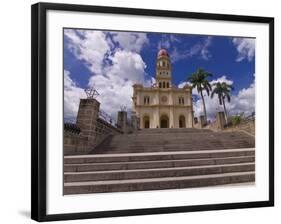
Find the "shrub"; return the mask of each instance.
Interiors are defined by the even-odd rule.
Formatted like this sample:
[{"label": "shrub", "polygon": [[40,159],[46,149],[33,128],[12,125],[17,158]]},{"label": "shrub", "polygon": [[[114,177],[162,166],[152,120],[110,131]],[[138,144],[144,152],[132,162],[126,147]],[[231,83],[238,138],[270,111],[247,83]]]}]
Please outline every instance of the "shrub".
[{"label": "shrub", "polygon": [[244,116],[244,113],[239,114],[241,115],[236,115],[232,116],[232,120],[231,118],[232,123],[234,126],[239,124],[242,120]]}]

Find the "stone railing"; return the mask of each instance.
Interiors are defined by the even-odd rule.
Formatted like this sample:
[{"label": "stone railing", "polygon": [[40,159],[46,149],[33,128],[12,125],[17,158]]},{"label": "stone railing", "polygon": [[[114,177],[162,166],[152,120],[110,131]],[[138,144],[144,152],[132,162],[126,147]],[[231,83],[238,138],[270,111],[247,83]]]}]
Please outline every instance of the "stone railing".
[{"label": "stone railing", "polygon": [[246,132],[251,135],[255,136],[255,118],[250,118],[252,119],[246,119],[242,120],[239,124],[226,127],[224,130],[225,131],[242,131]]},{"label": "stone railing", "polygon": [[96,146],[101,143],[104,139],[110,135],[121,134],[123,133],[120,129],[112,125],[103,119],[102,118],[98,118],[97,121],[96,131],[95,146]]},{"label": "stone railing", "polygon": [[71,123],[65,123],[64,126],[64,134],[63,138],[64,150],[64,154],[66,155],[75,154],[79,153],[86,152],[87,148],[87,137],[85,137],[81,136],[81,131],[79,127],[75,124]]},{"label": "stone railing", "polygon": [[[90,139],[81,132],[79,128],[76,124],[69,124],[69,123],[64,125],[64,155],[81,154],[86,154],[93,150],[97,145],[101,143],[104,139],[110,135],[120,134],[124,133],[121,130],[108,123],[108,122],[100,118],[98,118],[96,123],[95,132],[95,137],[96,138]],[[94,142],[92,142],[93,140],[94,139]]]},{"label": "stone railing", "polygon": [[216,120],[208,124],[205,128],[208,128],[214,131],[222,131],[226,132],[233,131],[242,131],[247,133],[253,136],[255,136],[255,116],[253,115],[246,117],[242,118],[240,122],[238,124],[234,125],[233,125],[231,121],[227,124],[226,123],[224,119],[224,114],[221,112],[217,114],[216,119]]},{"label": "stone railing", "polygon": [[[118,120],[117,122],[109,115],[100,109],[100,103],[96,99],[90,98],[91,99],[80,99],[79,109],[77,114],[76,123],[73,122],[64,124],[64,155],[77,154],[86,154],[90,153],[103,141],[109,136],[119,134],[130,133],[137,128],[137,124],[133,125],[131,121],[130,123],[127,118],[127,112],[123,111],[118,111]],[[134,123],[138,123],[135,118]]]}]

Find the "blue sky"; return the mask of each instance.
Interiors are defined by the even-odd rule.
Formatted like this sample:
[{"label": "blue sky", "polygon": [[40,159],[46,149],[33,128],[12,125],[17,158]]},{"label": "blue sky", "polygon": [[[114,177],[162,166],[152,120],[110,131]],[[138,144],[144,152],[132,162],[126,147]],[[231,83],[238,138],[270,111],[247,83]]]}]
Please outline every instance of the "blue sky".
[{"label": "blue sky", "polygon": [[[141,83],[146,86],[150,86],[154,82],[156,57],[160,48],[165,48],[169,53],[172,63],[172,80],[174,85],[180,87],[184,85],[187,78],[199,68],[203,68],[214,75],[210,79],[211,84],[217,81],[224,81],[234,86],[231,102],[227,106],[229,114],[245,113],[250,115],[255,109],[255,38],[242,38],[222,36],[213,36],[182,34],[149,33],[133,32],[122,32],[90,30],[64,29],[64,79],[65,97],[64,101],[65,119],[75,119],[80,98],[85,96],[83,89],[89,87],[94,86],[101,95],[97,98],[101,103],[101,108],[114,117],[121,106],[126,106],[130,111],[131,107],[132,85],[136,83]],[[216,112],[222,109],[216,97],[212,99],[206,96],[206,104],[208,115],[212,120]],[[202,102],[195,89],[193,92],[195,117],[202,114]]]}]

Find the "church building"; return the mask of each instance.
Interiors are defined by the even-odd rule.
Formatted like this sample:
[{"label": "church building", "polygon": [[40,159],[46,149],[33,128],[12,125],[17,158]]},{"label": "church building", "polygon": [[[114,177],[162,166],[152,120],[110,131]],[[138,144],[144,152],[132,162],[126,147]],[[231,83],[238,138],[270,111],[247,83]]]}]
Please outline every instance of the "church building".
[{"label": "church building", "polygon": [[172,84],[172,68],[169,54],[165,49],[161,49],[157,54],[156,69],[156,83],[150,87],[145,87],[140,84],[133,85],[133,112],[139,119],[139,125],[141,129],[146,128],[189,128],[193,127],[193,117],[192,94],[192,89],[189,85],[185,85],[182,89]]}]

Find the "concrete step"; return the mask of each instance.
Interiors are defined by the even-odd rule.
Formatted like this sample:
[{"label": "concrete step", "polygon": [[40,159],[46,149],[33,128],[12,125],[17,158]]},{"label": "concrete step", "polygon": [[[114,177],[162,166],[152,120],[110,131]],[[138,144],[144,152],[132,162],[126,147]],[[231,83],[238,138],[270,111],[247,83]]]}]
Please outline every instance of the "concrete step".
[{"label": "concrete step", "polygon": [[[131,134],[117,135],[113,136],[112,141],[114,141],[118,142],[118,140],[122,141],[123,140],[139,140],[141,141],[145,139],[150,140],[176,140],[197,139],[203,138],[206,139],[229,139],[233,138],[240,139],[249,139],[247,135],[243,132],[213,132],[211,133],[179,133],[175,134],[171,133],[167,133],[147,134],[149,133],[143,134]],[[169,138],[167,139],[163,139],[163,136]]]},{"label": "concrete step", "polygon": [[70,194],[108,192],[117,192],[147,190],[175,189],[193,187],[199,187],[221,185],[231,185],[239,183],[247,183],[255,181],[255,138],[248,135],[243,132],[215,132],[205,129],[196,129],[189,128],[185,129],[145,129],[132,134],[110,136],[97,147],[88,155],[64,156],[64,194]]},{"label": "concrete step", "polygon": [[242,132],[235,130],[234,130],[230,132],[216,132],[209,130],[191,129],[190,129],[187,131],[184,130],[186,129],[177,129],[177,131],[176,132],[171,129],[167,129],[164,131],[158,130],[160,131],[156,131],[152,129],[151,130],[147,129],[145,130],[139,131],[128,134],[129,137],[140,136],[152,136],[163,135],[180,136],[183,135],[181,134],[190,136],[199,135],[205,135],[222,136],[227,135],[225,136],[234,135],[240,134],[240,136],[243,136],[243,132]]},{"label": "concrete step", "polygon": [[197,132],[195,133],[208,133],[213,132],[209,129],[204,129],[188,128],[175,128],[165,129],[155,128],[153,129],[142,129],[136,132],[137,134],[156,133],[191,133]]},{"label": "concrete step", "polygon": [[216,174],[202,175],[177,177],[151,178],[139,179],[117,180],[95,181],[76,182],[64,183],[64,194],[81,194],[90,193],[113,192],[120,192],[135,191],[152,190],[175,189],[195,187],[213,186],[217,185],[232,184],[238,183],[251,182],[255,181],[255,172],[249,171],[251,172],[240,172],[230,173]]},{"label": "concrete step", "polygon": [[227,141],[235,139],[235,140],[239,141],[243,141],[252,142],[252,139],[245,133],[244,132],[244,136],[237,136],[233,135],[223,136],[217,135],[212,135],[206,136],[209,134],[203,134],[205,135],[199,134],[202,136],[196,135],[188,135],[190,134],[184,135],[183,134],[176,136],[171,135],[173,134],[161,135],[162,134],[156,135],[139,136],[141,135],[134,136],[124,135],[119,135],[113,136],[111,140],[109,140],[113,143],[121,143],[125,142],[132,143],[136,142],[137,143],[142,143],[149,142],[153,143],[155,142],[159,143],[168,142],[183,142],[196,141],[201,142],[199,141],[203,139],[205,140],[218,142],[221,141]]},{"label": "concrete step", "polygon": [[209,130],[183,129],[174,129],[156,130],[148,129],[139,131],[135,134],[128,134],[112,136],[95,148],[92,152],[93,154],[114,153],[126,153],[137,152],[135,153],[148,152],[183,151],[227,149],[238,148],[251,148],[255,147],[255,138],[252,137],[243,132],[213,132]]},{"label": "concrete step", "polygon": [[107,154],[99,154],[67,156],[64,156],[64,164],[69,164],[98,163],[121,162],[145,161],[166,160],[190,159],[211,158],[235,157],[248,156],[254,156],[255,152],[254,148],[247,148],[245,149],[238,149],[216,150],[212,150],[190,151],[186,151],[164,152],[159,152],[137,153],[129,153]]},{"label": "concrete step", "polygon": [[165,168],[145,169],[123,170],[96,171],[86,172],[66,172],[64,175],[64,181],[67,182],[91,181],[110,180],[140,179],[149,178],[172,177],[186,176],[201,175],[214,174],[235,172],[239,172],[254,171],[255,169],[255,163],[246,163],[242,164],[235,164],[217,165],[213,165],[189,167],[179,167]]},{"label": "concrete step", "polygon": [[168,141],[162,140],[162,142],[158,141],[150,142],[144,140],[142,141],[134,141],[120,142],[112,141],[108,146],[103,148],[107,148],[114,147],[121,145],[124,147],[139,147],[137,146],[145,147],[149,147],[147,146],[154,147],[164,147],[162,146],[169,147],[189,146],[196,145],[197,146],[212,145],[224,145],[228,144],[232,145],[247,144],[252,146],[252,143],[246,140],[237,140],[234,142],[230,142],[225,140],[221,140],[217,139],[219,140],[211,140],[203,142],[198,140],[196,141],[189,141],[185,140],[181,141],[174,141],[172,140]]},{"label": "concrete step", "polygon": [[207,165],[230,164],[255,162],[255,156],[242,156],[240,157],[236,157],[216,158],[194,159],[165,160],[145,161],[123,162],[97,163],[70,164],[64,164],[64,172],[75,172],[92,171],[115,170],[119,170],[142,169],[158,168],[181,167],[198,166]]},{"label": "concrete step", "polygon": [[125,146],[121,147],[117,146],[107,147],[100,147],[96,149],[95,149],[90,153],[97,154],[120,153],[136,153],[157,152],[163,152],[184,151],[191,151],[220,150],[224,150],[236,148],[251,148],[254,146],[251,144],[243,144],[215,145],[216,144],[211,145],[205,144],[201,144],[203,145],[192,145],[170,146],[160,146],[156,147],[152,146],[143,146],[133,147]]}]

